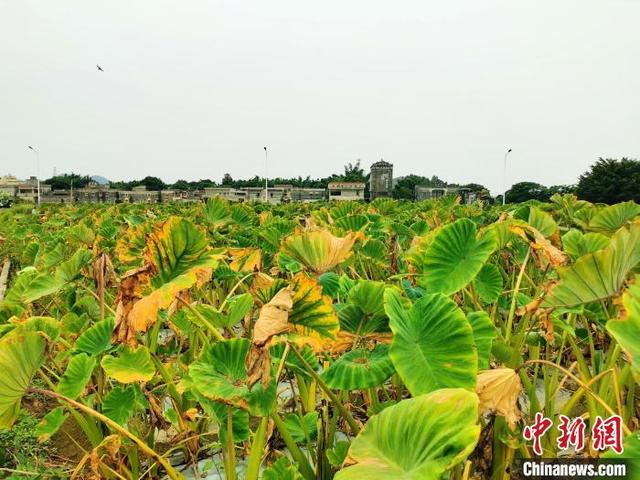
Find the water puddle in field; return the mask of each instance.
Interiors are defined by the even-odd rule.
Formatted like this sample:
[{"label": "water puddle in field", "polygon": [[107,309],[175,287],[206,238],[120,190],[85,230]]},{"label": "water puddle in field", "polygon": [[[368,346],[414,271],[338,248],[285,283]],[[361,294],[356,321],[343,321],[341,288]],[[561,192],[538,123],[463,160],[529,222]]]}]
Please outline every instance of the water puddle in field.
[{"label": "water puddle in field", "polygon": [[[224,469],[224,459],[221,452],[211,453],[208,457],[199,460],[194,469],[194,465],[185,463],[186,459],[183,455],[179,453],[173,456],[169,457],[170,463],[183,475],[186,480],[226,480],[226,475]],[[293,397],[290,384],[286,382],[281,382],[278,386],[278,400],[280,404],[285,404]],[[237,478],[245,478],[248,458],[239,456],[236,460],[236,468]],[[351,441],[354,439],[339,431],[335,435],[336,442],[347,440]],[[160,437],[157,441],[161,440],[170,443],[170,439],[164,431],[159,433]],[[316,461],[308,455],[308,450],[304,446],[300,446],[300,450],[309,458],[310,462]],[[285,447],[280,451],[292,460],[289,452]],[[171,402],[167,398],[164,405],[165,409],[171,408]],[[260,476],[264,470],[264,463],[260,468]],[[169,480],[166,476],[162,480]]]}]

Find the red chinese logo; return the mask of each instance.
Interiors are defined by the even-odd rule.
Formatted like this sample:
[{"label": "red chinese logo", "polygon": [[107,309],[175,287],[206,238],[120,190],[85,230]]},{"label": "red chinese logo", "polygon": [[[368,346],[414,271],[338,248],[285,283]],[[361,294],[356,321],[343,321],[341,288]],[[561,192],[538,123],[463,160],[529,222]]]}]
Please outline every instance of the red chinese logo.
[{"label": "red chinese logo", "polygon": [[[592,446],[593,450],[602,451],[611,449],[618,454],[622,454],[624,450],[622,443],[622,418],[617,414],[604,419],[597,416],[591,430]],[[578,452],[584,449],[586,424],[583,418],[579,417],[572,420],[564,415],[559,415],[560,424],[558,426],[561,435],[557,438],[557,445],[560,450],[566,450],[572,447]],[[523,436],[525,440],[533,442],[533,451],[537,456],[542,456],[541,439],[554,423],[551,419],[544,417],[542,413],[536,412],[534,424],[524,427]]]},{"label": "red chinese logo", "polygon": [[599,416],[597,417],[592,429],[592,446],[594,450],[605,450],[609,447],[618,454],[623,453],[622,440],[622,420],[620,416],[615,415],[604,420]]},{"label": "red chinese logo", "polygon": [[574,447],[577,452],[584,448],[584,438],[586,423],[581,417],[572,420],[568,417],[564,415],[559,416],[561,422],[558,428],[562,434],[557,439],[557,445],[560,450],[567,450],[570,446]]},{"label": "red chinese logo", "polygon": [[538,411],[535,416],[535,421],[533,425],[525,427],[523,433],[524,438],[529,441],[533,441],[533,450],[536,455],[541,456],[542,454],[541,441],[541,437],[550,429],[553,424],[552,420],[545,417]]}]

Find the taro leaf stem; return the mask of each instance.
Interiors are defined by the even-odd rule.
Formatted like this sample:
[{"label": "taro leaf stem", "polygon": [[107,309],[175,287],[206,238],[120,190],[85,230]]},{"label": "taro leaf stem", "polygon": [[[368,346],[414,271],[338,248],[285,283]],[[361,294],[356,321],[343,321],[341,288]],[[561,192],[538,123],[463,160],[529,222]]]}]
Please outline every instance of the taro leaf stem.
[{"label": "taro leaf stem", "polygon": [[[541,360],[529,360],[525,362],[516,369],[516,371],[529,364],[538,363],[550,366],[559,369],[575,382],[588,393],[611,415],[617,415],[613,409],[585,383],[567,369],[552,362],[540,359]],[[631,435],[631,430],[622,422],[622,427],[626,435]]]},{"label": "taro leaf stem", "polygon": [[101,421],[121,435],[127,438],[133,442],[148,456],[155,459],[165,470],[171,480],[182,480],[183,478],[171,465],[167,459],[160,455],[146,444],[143,440],[133,434],[111,419],[87,406],[70,398],[49,390],[37,389],[30,389],[31,392],[49,396],[65,402],[78,409],[96,418]]},{"label": "taro leaf stem", "polygon": [[327,395],[333,403],[334,405],[349,425],[354,435],[358,435],[360,429],[357,423],[351,414],[334,393],[325,383],[312,367],[307,362],[294,345],[291,345],[291,350],[297,357],[308,372]]}]

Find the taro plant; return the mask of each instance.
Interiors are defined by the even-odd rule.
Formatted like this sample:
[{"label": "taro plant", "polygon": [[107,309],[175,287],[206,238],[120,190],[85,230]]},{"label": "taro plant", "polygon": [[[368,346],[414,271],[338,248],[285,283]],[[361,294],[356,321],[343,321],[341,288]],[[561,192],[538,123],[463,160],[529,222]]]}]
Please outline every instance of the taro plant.
[{"label": "taro plant", "polygon": [[[268,479],[395,478],[428,479],[508,478],[520,460],[537,456],[522,434],[538,412],[558,423],[560,415],[584,418],[590,428],[598,417],[620,415],[625,457],[633,458],[638,448],[638,403],[640,316],[640,209],[634,202],[602,207],[565,195],[514,206],[462,205],[453,197],[417,203],[380,199],[367,205],[355,202],[280,205],[234,204],[218,199],[202,204],[113,205],[46,205],[34,216],[25,208],[0,213],[0,255],[12,264],[8,289],[0,304],[0,428],[11,432],[23,412],[37,419],[36,438],[54,445],[76,432],[74,462],[49,458],[49,462],[73,478],[180,478],[190,469],[195,476],[218,469],[227,478]],[[581,451],[560,451],[555,427],[542,438],[543,456],[611,457],[590,445]],[[34,399],[45,399],[45,408],[33,409]]]}]

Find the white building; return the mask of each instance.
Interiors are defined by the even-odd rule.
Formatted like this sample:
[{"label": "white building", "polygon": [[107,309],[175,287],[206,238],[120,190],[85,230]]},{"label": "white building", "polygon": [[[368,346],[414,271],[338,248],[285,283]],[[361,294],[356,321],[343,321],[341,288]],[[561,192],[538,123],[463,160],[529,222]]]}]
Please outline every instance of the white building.
[{"label": "white building", "polygon": [[364,200],[365,183],[361,182],[331,182],[328,184],[329,196],[329,200]]}]

